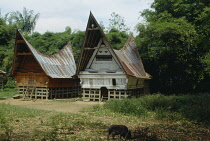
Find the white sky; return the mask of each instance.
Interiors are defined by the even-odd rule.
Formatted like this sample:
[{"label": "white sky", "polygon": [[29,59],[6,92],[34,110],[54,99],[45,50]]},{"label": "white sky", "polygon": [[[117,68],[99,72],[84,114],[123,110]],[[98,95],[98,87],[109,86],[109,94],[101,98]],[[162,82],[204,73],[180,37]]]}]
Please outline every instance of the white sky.
[{"label": "white sky", "polygon": [[34,13],[40,13],[40,16],[37,22],[35,30],[40,33],[43,33],[47,31],[56,32],[63,32],[66,26],[70,26],[73,32],[75,30],[80,30],[84,31],[85,30],[90,11],[92,12],[98,22],[102,21],[106,28],[109,24],[109,20],[111,17],[111,13],[114,12],[122,17],[124,17],[125,23],[131,30],[133,32],[135,25],[139,22],[143,20],[140,16],[140,12],[144,10],[149,8],[153,0],[0,0],[0,4],[1,14],[4,15],[7,13],[14,11],[19,11],[22,13],[24,6],[29,10],[34,10]]}]

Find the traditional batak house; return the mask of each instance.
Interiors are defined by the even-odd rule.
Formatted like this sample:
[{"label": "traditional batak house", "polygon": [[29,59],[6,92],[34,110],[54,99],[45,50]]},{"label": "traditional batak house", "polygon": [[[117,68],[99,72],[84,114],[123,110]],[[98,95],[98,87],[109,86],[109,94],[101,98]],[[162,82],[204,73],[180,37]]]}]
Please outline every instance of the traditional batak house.
[{"label": "traditional batak house", "polygon": [[14,52],[14,57],[11,76],[15,78],[18,89],[18,94],[24,98],[62,98],[73,97],[78,96],[79,83],[79,79],[73,79],[72,75],[75,75],[76,70],[76,66],[71,46],[70,42],[62,49],[57,53],[53,55],[45,55],[39,52],[32,47],[21,34],[19,31],[17,31]]},{"label": "traditional batak house", "polygon": [[0,89],[3,89],[3,77],[6,72],[5,72],[1,70],[0,71]]},{"label": "traditional batak house", "polygon": [[86,30],[85,38],[82,49],[81,54],[76,73],[80,79],[80,82],[82,90],[83,99],[89,101],[99,101],[108,100],[113,98],[118,99],[126,98],[129,96],[133,96],[138,97],[147,93],[149,93],[147,82],[150,78],[149,74],[146,73],[137,49],[134,40],[133,36],[130,36],[128,40],[124,46],[121,50],[114,50],[111,46],[101,28],[92,14],[91,12],[90,14]]}]

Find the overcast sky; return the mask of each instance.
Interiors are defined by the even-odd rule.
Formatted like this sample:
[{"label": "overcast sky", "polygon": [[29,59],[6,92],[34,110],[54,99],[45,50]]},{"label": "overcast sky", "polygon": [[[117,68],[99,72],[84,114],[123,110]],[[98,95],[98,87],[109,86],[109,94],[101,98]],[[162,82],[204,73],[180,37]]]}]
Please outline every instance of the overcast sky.
[{"label": "overcast sky", "polygon": [[111,17],[111,13],[114,12],[124,18],[125,24],[133,30],[137,23],[143,20],[140,16],[140,12],[144,10],[149,8],[153,0],[0,0],[0,6],[1,14],[4,15],[7,13],[14,11],[19,11],[22,13],[24,6],[29,10],[34,10],[34,13],[40,13],[40,16],[37,22],[36,26],[35,31],[42,33],[47,31],[56,32],[63,32],[66,26],[70,26],[74,30],[80,30],[84,31],[85,30],[90,11],[92,12],[98,22],[102,21],[106,28],[109,24],[109,20]]}]

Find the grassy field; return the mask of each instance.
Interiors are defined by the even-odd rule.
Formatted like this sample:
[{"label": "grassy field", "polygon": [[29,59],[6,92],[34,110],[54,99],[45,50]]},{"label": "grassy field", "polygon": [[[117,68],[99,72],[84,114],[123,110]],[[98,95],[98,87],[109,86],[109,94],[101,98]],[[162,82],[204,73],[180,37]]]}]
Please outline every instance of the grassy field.
[{"label": "grassy field", "polygon": [[7,89],[1,90],[0,88],[0,98],[9,98],[15,95],[16,95],[17,91],[16,93],[16,89]]},{"label": "grassy field", "polygon": [[[71,113],[65,113],[42,110],[23,108],[5,104],[0,104],[0,140],[27,141],[43,141],[47,140],[58,141],[101,141],[107,140],[107,127],[112,124],[124,124],[131,130],[133,139],[131,140],[170,140],[174,141],[181,140],[185,141],[188,140],[206,140],[210,139],[210,96],[209,94],[174,96],[164,96],[159,94],[155,94],[136,99],[113,100],[105,102],[103,105],[97,105],[79,112],[75,114]],[[74,99],[70,100],[64,100],[58,102],[74,102]]]}]

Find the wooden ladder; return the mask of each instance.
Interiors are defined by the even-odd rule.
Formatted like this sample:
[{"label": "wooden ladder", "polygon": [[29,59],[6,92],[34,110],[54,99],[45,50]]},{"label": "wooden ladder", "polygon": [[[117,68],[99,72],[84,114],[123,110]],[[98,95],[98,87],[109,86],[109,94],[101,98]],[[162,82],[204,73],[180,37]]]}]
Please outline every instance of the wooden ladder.
[{"label": "wooden ladder", "polygon": [[31,99],[35,91],[36,87],[35,81],[33,77],[29,76],[28,79],[28,84],[26,89],[23,95],[24,100],[26,98],[30,98]]},{"label": "wooden ladder", "polygon": [[29,98],[31,99],[36,87],[34,86],[27,86],[27,87],[23,95],[23,97],[24,99]]}]

